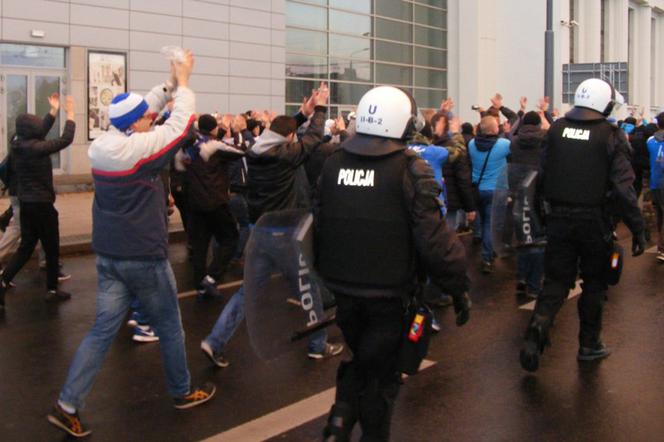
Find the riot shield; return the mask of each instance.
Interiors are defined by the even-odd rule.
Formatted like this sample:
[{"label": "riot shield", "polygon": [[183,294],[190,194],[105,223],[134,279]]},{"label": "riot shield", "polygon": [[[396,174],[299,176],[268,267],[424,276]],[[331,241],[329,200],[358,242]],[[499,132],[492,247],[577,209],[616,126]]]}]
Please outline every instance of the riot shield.
[{"label": "riot shield", "polygon": [[248,332],[253,349],[260,358],[269,360],[288,352],[306,346],[306,341],[294,344],[293,335],[309,330],[320,328],[329,322],[324,315],[323,302],[321,294],[322,285],[313,268],[313,218],[310,212],[303,210],[289,210],[266,213],[260,218],[253,229],[247,242],[244,274],[245,308]]},{"label": "riot shield", "polygon": [[522,164],[508,164],[498,178],[492,204],[491,227],[493,248],[498,256],[505,256],[520,248],[531,247],[542,247],[546,245],[546,237],[544,228],[535,205],[536,180],[538,172],[535,167]]}]

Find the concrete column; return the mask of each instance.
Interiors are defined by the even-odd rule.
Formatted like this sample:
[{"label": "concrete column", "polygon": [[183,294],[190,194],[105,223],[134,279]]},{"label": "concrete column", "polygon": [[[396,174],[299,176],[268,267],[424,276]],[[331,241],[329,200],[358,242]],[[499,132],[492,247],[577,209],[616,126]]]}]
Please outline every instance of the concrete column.
[{"label": "concrete column", "polygon": [[480,0],[456,0],[448,2],[448,95],[454,98],[456,103],[455,112],[463,121],[476,121],[477,113],[471,110],[471,105],[480,103],[479,94],[479,85],[481,76],[480,57]]},{"label": "concrete column", "polygon": [[634,30],[633,34],[634,40],[632,45],[633,55],[633,62],[630,66],[630,92],[631,96],[630,100],[630,104],[650,108],[650,97],[651,51],[651,21],[652,15],[650,6],[646,5],[634,6]]},{"label": "concrete column", "polygon": [[[628,18],[629,0],[607,0],[606,9],[606,18],[604,39],[605,51],[605,62],[628,62]],[[597,12],[599,15],[600,11],[598,8]]]},{"label": "concrete column", "polygon": [[594,63],[599,62],[601,51],[601,24],[602,18],[599,12],[601,9],[601,0],[576,0],[576,16],[575,20],[579,25],[573,30],[577,36],[577,52],[576,63]]},{"label": "concrete column", "polygon": [[[570,29],[566,26],[560,25],[561,20],[569,21],[569,2],[573,0],[561,0],[554,3],[554,15],[553,19],[554,27],[554,95],[551,99],[554,107],[564,112],[565,108],[562,103],[562,68],[563,64],[568,64],[570,60]],[[576,27],[576,33],[582,32],[581,27]]]},{"label": "concrete column", "polygon": [[655,28],[655,47],[651,48],[651,52],[655,54],[651,61],[654,65],[655,80],[651,85],[655,88],[651,95],[651,107],[656,107],[657,112],[664,107],[664,85],[660,80],[664,74],[664,45],[664,13],[654,13],[653,16],[655,20],[654,24]]},{"label": "concrete column", "polygon": [[88,108],[87,97],[87,52],[85,48],[77,46],[73,46],[69,48],[68,93],[74,96],[75,102],[75,113],[76,131],[73,144],[63,152],[63,168],[66,174],[83,174],[90,173],[90,163],[87,154],[87,149],[89,142],[87,137],[88,133],[87,108]]}]

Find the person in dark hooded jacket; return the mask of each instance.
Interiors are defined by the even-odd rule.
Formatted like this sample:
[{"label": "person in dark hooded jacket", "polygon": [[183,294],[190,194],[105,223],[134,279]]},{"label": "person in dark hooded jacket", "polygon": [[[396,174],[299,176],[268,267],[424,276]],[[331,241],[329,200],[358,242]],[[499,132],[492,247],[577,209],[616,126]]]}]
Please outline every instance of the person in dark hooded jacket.
[{"label": "person in dark hooded jacket", "polygon": [[[299,113],[292,117],[282,115],[275,118],[267,129],[256,139],[256,143],[247,151],[248,175],[248,202],[250,218],[253,225],[264,213],[299,208],[297,174],[302,172],[304,183],[308,182],[302,166],[322,141],[329,89],[322,83],[320,89],[316,90],[303,104]],[[224,307],[211,332],[201,343],[201,350],[217,367],[227,367],[229,363],[224,354],[224,348],[245,316],[244,297],[244,286],[241,286],[232,296]],[[343,350],[343,345],[327,343],[327,332],[323,330],[313,334],[309,342],[308,357],[312,359],[319,359],[339,355]],[[296,130],[307,121],[309,116],[310,124],[302,136],[296,139]],[[282,264],[271,261],[264,265],[269,266]]]},{"label": "person in dark hooded jacket", "polygon": [[21,242],[17,251],[10,259],[0,281],[0,309],[4,307],[4,295],[12,280],[31,257],[38,241],[41,241],[46,255],[47,269],[47,289],[46,300],[68,300],[71,294],[58,290],[59,256],[59,238],[58,213],[54,206],[55,196],[53,181],[51,155],[69,146],[73,141],[75,130],[73,97],[67,97],[65,107],[67,120],[61,137],[53,140],[44,140],[55,121],[60,103],[59,96],[53,95],[49,97],[50,111],[43,120],[32,114],[22,114],[16,118],[16,134],[11,143],[12,172],[16,174],[17,195],[20,205]]},{"label": "person in dark hooded jacket", "polygon": [[650,165],[647,143],[648,139],[654,135],[659,130],[656,124],[651,123],[645,125],[637,126],[630,135],[628,133],[628,138],[633,149],[632,157],[631,161],[635,176],[634,187],[638,198],[643,190],[643,179],[648,176]]},{"label": "person in dark hooded jacket", "polygon": [[[509,189],[516,189],[519,184],[516,180],[523,174],[519,171],[526,169],[538,170],[542,153],[542,142],[546,133],[542,128],[542,121],[540,116],[537,112],[531,111],[524,114],[517,133],[512,139],[511,150],[511,164],[516,169],[510,175]],[[517,256],[517,292],[524,293],[529,297],[536,298],[542,290],[542,282],[544,271],[544,249],[537,247],[518,249]]]},{"label": "person in dark hooded jacket", "polygon": [[[236,222],[229,208],[229,182],[228,169],[229,163],[244,156],[244,152],[220,141],[216,140],[218,128],[216,120],[212,115],[204,114],[199,117],[198,124],[199,131],[194,142],[178,157],[186,156],[187,185],[186,189],[189,209],[188,225],[193,251],[194,279],[200,295],[219,295],[214,277],[222,275],[234,254],[238,236]],[[214,236],[218,245],[216,265],[220,268],[212,270],[205,276],[206,263],[211,236]]]},{"label": "person in dark hooded jacket", "polygon": [[[431,120],[431,125],[433,129],[433,144],[444,147],[448,150],[448,158],[442,168],[442,175],[445,182],[447,211],[446,222],[454,231],[459,227],[460,211],[465,211],[470,222],[474,221],[476,208],[472,193],[472,184],[470,167],[466,145],[463,137],[459,132],[459,124],[453,119],[454,127],[448,123],[447,116],[441,113],[436,113]],[[451,137],[448,133],[453,132]]]}]

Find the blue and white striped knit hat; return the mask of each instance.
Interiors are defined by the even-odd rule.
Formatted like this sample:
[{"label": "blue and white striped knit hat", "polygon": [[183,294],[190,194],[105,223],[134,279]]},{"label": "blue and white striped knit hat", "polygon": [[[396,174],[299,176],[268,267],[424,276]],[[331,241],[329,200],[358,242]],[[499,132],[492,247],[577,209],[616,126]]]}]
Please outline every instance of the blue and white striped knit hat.
[{"label": "blue and white striped knit hat", "polygon": [[148,109],[149,107],[146,101],[140,95],[133,93],[123,93],[115,96],[112,101],[109,107],[109,115],[111,124],[121,131],[127,130],[131,125],[142,117]]}]

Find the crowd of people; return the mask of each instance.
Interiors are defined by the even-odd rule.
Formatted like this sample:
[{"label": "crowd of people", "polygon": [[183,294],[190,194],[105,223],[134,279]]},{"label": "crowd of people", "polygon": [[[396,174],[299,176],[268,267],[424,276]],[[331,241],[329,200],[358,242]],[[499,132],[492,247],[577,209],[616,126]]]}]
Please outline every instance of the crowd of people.
[{"label": "crowd of people", "polygon": [[[195,94],[188,86],[194,62],[191,52],[183,60],[171,64],[171,77],[142,97],[131,92],[116,96],[109,107],[111,129],[93,141],[88,151],[96,190],[93,206],[93,240],[98,278],[97,313],[94,325],[78,349],[49,422],[77,438],[90,434],[78,415],[109,348],[128,311],[136,342],[160,342],[169,393],[180,410],[202,404],[216,395],[213,383],[192,386],[187,365],[175,280],[168,258],[167,227],[170,202],[178,208],[186,234],[194,284],[201,299],[223,297],[217,287],[232,264],[244,265],[246,241],[263,233],[255,224],[266,213],[297,208],[312,210],[316,220],[317,268],[336,300],[338,324],[354,359],[340,363],[337,394],[324,435],[329,440],[345,441],[359,419],[367,440],[386,440],[399,382],[397,354],[403,333],[404,302],[419,284],[428,286],[422,304],[431,307],[453,305],[459,326],[468,321],[471,306],[465,252],[458,234],[473,232],[473,244],[480,245],[480,271],[490,276],[499,250],[517,254],[516,292],[538,301],[520,356],[524,370],[535,371],[548,339],[548,329],[579,271],[586,287],[579,303],[581,326],[579,361],[605,358],[610,351],[600,342],[601,306],[606,287],[603,264],[620,220],[633,231],[633,255],[643,254],[647,232],[637,205],[638,196],[654,205],[658,238],[656,259],[664,264],[664,112],[651,122],[644,118],[608,119],[615,101],[602,82],[590,84],[588,96],[577,94],[576,107],[564,117],[550,111],[549,97],[540,98],[533,111],[522,96],[518,113],[506,107],[500,94],[490,98],[490,108],[477,107],[479,122],[461,122],[454,114],[454,101],[448,97],[434,112],[420,112],[406,92],[383,86],[366,93],[352,114],[328,120],[329,88],[323,83],[304,99],[296,116],[254,111],[237,114],[196,114]],[[59,236],[50,155],[72,144],[75,130],[73,100],[68,96],[64,105],[67,121],[60,139],[44,140],[59,111],[60,97],[50,96],[51,111],[43,119],[27,114],[19,117],[2,178],[8,188],[12,208],[0,246],[4,267],[0,280],[0,309],[5,310],[5,295],[40,241],[45,257],[48,301],[64,301],[71,297],[57,286],[65,278],[59,259]],[[514,212],[518,169],[538,173],[536,193],[547,198],[531,201],[533,216],[547,221],[548,243],[518,244],[509,214],[499,228],[494,216]],[[230,297],[200,349],[216,367],[229,366],[225,347],[245,317],[245,286]],[[324,328],[310,335],[307,357],[318,360],[342,354],[344,345],[328,341]],[[580,158],[605,164],[583,177],[574,175]],[[497,207],[497,195],[506,189],[510,192],[506,207]],[[587,220],[611,220],[590,232]],[[440,329],[429,308],[432,331]],[[591,143],[583,153],[575,143]]]}]

